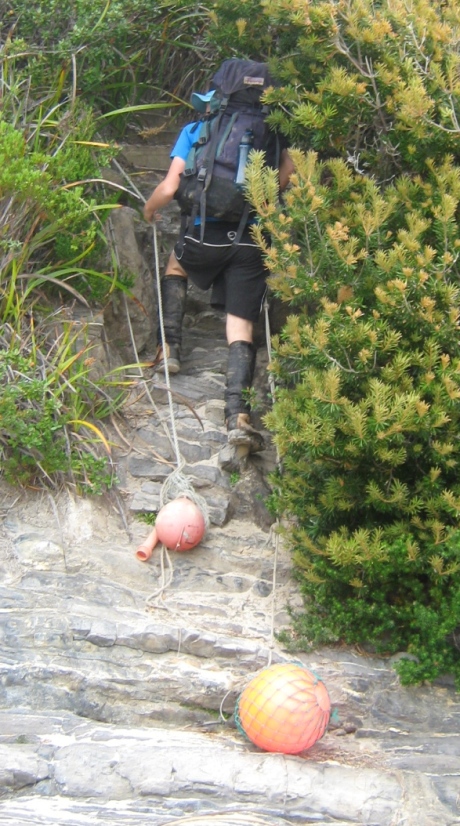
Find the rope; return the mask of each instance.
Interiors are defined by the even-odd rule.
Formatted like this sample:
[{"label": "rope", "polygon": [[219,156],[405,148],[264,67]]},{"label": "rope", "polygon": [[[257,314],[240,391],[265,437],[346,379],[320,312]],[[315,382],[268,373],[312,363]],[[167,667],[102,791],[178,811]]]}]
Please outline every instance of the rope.
[{"label": "rope", "polygon": [[[160,493],[160,507],[181,495],[191,499],[200,509],[205,520],[205,530],[209,528],[209,515],[206,500],[195,492],[188,479],[181,472],[185,464],[180,453],[172,396],[168,363],[165,357],[164,364],[165,382],[167,390],[171,432],[177,467],[167,478],[163,484]],[[174,571],[172,560],[166,547],[162,544],[160,561],[161,571],[160,587],[146,598],[146,606],[153,607],[154,602],[163,597],[165,591],[172,583]],[[279,534],[275,530],[273,573],[272,578],[272,595],[269,648],[267,666],[271,664],[275,640],[275,621],[277,578],[279,547]],[[157,228],[153,222],[153,240],[154,262],[158,303],[158,311],[161,340],[165,342],[163,309],[161,299],[161,286]],[[264,305],[266,345],[269,359],[271,355],[271,335],[268,308],[268,301],[265,296]],[[126,310],[133,348],[138,368],[143,379],[142,369],[139,363],[130,321],[128,308],[126,303]],[[121,173],[128,180],[133,190],[144,204],[145,199],[118,163],[113,161]],[[269,372],[269,387],[273,398],[276,390],[273,375]],[[223,705],[229,692],[227,692],[220,705],[220,717],[224,722]],[[156,407],[146,385],[147,393],[155,409]],[[281,464],[277,449],[277,465]],[[170,610],[164,602],[161,607]],[[280,524],[277,518],[276,525]]]},{"label": "rope", "polygon": [[[264,668],[271,666],[275,639],[275,619],[276,601],[277,575],[279,551],[279,535],[275,527],[274,552],[272,583],[271,618],[270,637],[268,645],[269,650],[267,664]],[[231,689],[224,696],[221,702],[219,712],[220,722],[227,723],[233,718],[237,728],[243,735],[248,737],[240,722],[238,712],[239,696],[237,699],[234,712],[227,719],[224,715],[223,708],[225,701],[231,692]],[[268,310],[268,301],[265,297],[264,302],[265,327],[266,343],[269,360],[271,355],[271,335]],[[276,388],[273,375],[269,372],[269,386],[273,399]],[[278,450],[276,448],[276,459],[279,467],[281,461]],[[279,526],[279,519],[277,519],[275,525]]]},{"label": "rope", "polygon": [[[275,621],[276,601],[277,575],[279,551],[279,533],[275,527],[274,556],[272,582],[272,594],[271,617],[268,665],[271,666],[272,657],[275,641]],[[270,328],[268,299],[265,296],[264,303],[265,327],[266,344],[269,361],[271,357],[271,332]],[[272,399],[274,398],[276,387],[273,374],[269,371],[269,386]],[[278,449],[276,447],[276,461],[279,468],[281,461]],[[275,524],[277,528],[279,525],[278,517]]]},{"label": "rope", "polygon": [[[170,416],[170,422],[174,449],[178,468],[183,467],[184,463],[180,453],[175,420],[172,397],[169,372],[168,359],[164,357],[164,364],[165,380],[168,397],[168,401]],[[163,310],[161,298],[161,286],[158,241],[156,225],[154,221],[152,229],[153,233],[154,262],[155,268],[157,289],[158,305],[159,323],[161,334],[161,340],[165,342],[164,321]]]},{"label": "rope", "polygon": [[[172,436],[172,444],[175,453],[177,468],[165,481],[160,492],[160,506],[182,494],[193,500],[202,511],[205,520],[206,530],[209,526],[209,515],[206,501],[194,491],[188,480],[179,473],[185,464],[180,452],[173,403],[168,363],[165,358],[165,375]],[[159,322],[162,340],[164,341],[164,319],[161,298],[161,285],[158,240],[156,224],[154,222],[152,227],[153,237],[154,263],[157,292]],[[138,357],[130,318],[125,296],[124,295],[126,312],[133,350],[137,366],[144,381],[146,391],[153,408],[158,410],[146,384]],[[114,158],[113,163],[122,176],[128,181],[132,190],[141,202],[145,204],[145,198],[118,162]],[[114,243],[115,254],[119,265],[118,252]]]},{"label": "rope", "polygon": [[[203,497],[197,494],[187,478],[181,473],[185,463],[180,453],[167,358],[164,365],[170,422],[170,431],[166,428],[167,434],[172,443],[175,455],[177,468],[167,477],[160,490],[160,509],[168,502],[181,496],[185,496],[195,503],[202,513],[205,524],[205,531],[209,528],[210,520],[207,502]],[[174,567],[166,546],[162,542],[160,558],[161,575],[159,588],[146,598],[146,606],[152,607],[155,600],[160,599],[173,580]],[[157,228],[153,222],[153,237],[154,263],[157,291],[159,323],[162,341],[165,341],[163,309],[161,299],[160,269]],[[124,294],[124,303],[132,347],[136,364],[146,392],[153,409],[158,410],[147,385],[138,356],[126,297]],[[118,170],[129,183],[132,190],[141,202],[145,204],[145,199],[121,166],[114,160],[114,164]],[[112,243],[118,267],[120,265],[117,247],[114,241],[113,226],[109,218],[109,225],[112,238]],[[164,603],[161,607],[169,609]]]},{"label": "rope", "polygon": [[[152,593],[146,598],[145,603],[147,607],[153,607],[155,600],[162,598],[165,591],[172,583],[174,571],[173,564],[167,548],[162,543],[160,557],[160,567],[161,573],[160,580],[160,584],[157,590]],[[165,603],[162,607],[169,611],[170,610]],[[168,572],[168,579],[166,575],[166,568]]]},{"label": "rope", "polygon": [[[202,513],[205,521],[205,531],[209,526],[209,514],[206,501],[194,489],[187,478],[181,473],[185,463],[181,456],[179,447],[171,389],[168,363],[166,357],[164,361],[165,381],[168,397],[168,401],[172,438],[176,456],[177,468],[167,477],[160,490],[160,509],[168,502],[185,495],[198,506]],[[166,546],[162,543],[161,554],[161,584],[158,589],[146,598],[147,607],[153,607],[155,600],[160,599],[173,580],[174,567]],[[157,230],[155,222],[153,228],[153,240],[155,272],[157,289],[159,323],[161,334],[161,341],[165,341],[163,308],[161,298],[161,285]],[[165,572],[165,559],[169,570],[169,577],[166,581]],[[170,610],[163,603],[162,607]]]},{"label": "rope", "polygon": [[[181,495],[188,497],[199,507],[203,514],[206,530],[209,526],[209,515],[206,501],[198,494],[194,490],[188,479],[182,475],[181,471],[185,463],[180,454],[170,381],[168,361],[165,357],[164,363],[166,386],[168,397],[171,429],[176,456],[177,469],[169,475],[163,484],[160,494],[160,502],[161,506]],[[158,309],[161,340],[165,342],[163,309],[161,298],[161,285],[157,230],[154,222],[153,231],[154,259],[158,299]]]},{"label": "rope", "polygon": [[[207,504],[204,498],[197,494],[187,478],[181,473],[185,463],[180,453],[169,374],[168,361],[165,357],[164,362],[165,384],[167,389],[171,433],[176,459],[177,468],[167,477],[160,490],[160,509],[168,502],[181,496],[185,496],[195,503],[203,515],[205,523],[205,532],[208,528],[210,520]],[[166,590],[172,583],[174,572],[174,567],[166,546],[162,543],[160,560],[161,570],[161,581],[159,587],[147,597],[145,603],[147,607],[154,607],[157,600],[162,598]],[[156,224],[153,223],[153,240],[155,275],[156,279],[158,306],[159,323],[162,341],[165,341],[163,308],[161,298],[161,285],[158,240]],[[168,578],[165,573],[165,560],[168,571]],[[164,602],[161,607],[170,610]]]}]

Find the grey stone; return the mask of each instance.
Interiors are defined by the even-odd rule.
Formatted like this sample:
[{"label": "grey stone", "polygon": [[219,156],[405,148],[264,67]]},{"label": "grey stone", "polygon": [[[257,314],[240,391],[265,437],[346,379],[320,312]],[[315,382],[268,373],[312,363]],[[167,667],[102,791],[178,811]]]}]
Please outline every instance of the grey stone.
[{"label": "grey stone", "polygon": [[160,493],[154,494],[142,491],[138,491],[133,496],[129,506],[131,511],[141,513],[157,513],[160,508]]},{"label": "grey stone", "polygon": [[247,468],[248,452],[246,447],[237,446],[235,445],[226,444],[219,450],[218,459],[219,466],[230,474],[239,474]]},{"label": "grey stone", "polygon": [[191,463],[203,461],[211,457],[211,447],[206,443],[204,437],[201,443],[193,442],[186,442],[179,438],[179,448],[181,455],[185,461]]},{"label": "grey stone", "polygon": [[182,419],[179,412],[176,419],[177,431],[179,436],[183,439],[198,441],[204,437],[206,432],[197,420]]},{"label": "grey stone", "polygon": [[[158,374],[149,373],[133,390],[110,440],[123,483],[109,495],[90,500],[63,490],[47,493],[10,490],[0,478],[0,768],[0,825],[81,826],[98,822],[119,826],[159,826],[196,817],[195,826],[240,826],[235,816],[246,818],[244,826],[304,823],[371,826],[452,826],[460,823],[458,800],[460,777],[460,698],[448,676],[432,685],[401,687],[391,660],[344,646],[290,654],[279,641],[279,632],[289,630],[289,612],[303,608],[298,583],[293,579],[290,552],[272,526],[265,504],[269,491],[268,475],[276,468],[277,456],[266,431],[267,450],[237,463],[233,477],[218,464],[226,436],[222,414],[227,354],[223,315],[210,310],[209,295],[189,284],[184,329],[182,372],[171,381],[172,412],[185,463],[181,471],[205,500],[211,522],[201,542],[188,553],[168,553],[159,545],[147,562],[139,562],[134,551],[152,529],[138,520],[138,511],[158,512],[168,475],[177,469],[172,441],[169,398]],[[299,757],[265,753],[253,745],[236,726],[234,712],[238,698],[252,677],[270,664],[294,660],[316,673],[327,687],[335,714],[323,739]],[[113,352],[105,339],[117,339],[125,307],[111,307],[113,327],[105,335],[100,314],[75,312],[82,336],[91,335],[108,359]],[[153,258],[151,227],[125,214],[137,247],[140,286]],[[263,325],[259,324],[255,387],[261,404],[253,419],[259,423],[267,404],[267,354],[263,348]],[[169,204],[159,228],[161,266],[165,263],[179,223],[177,205]],[[154,354],[155,296],[147,320],[142,311],[136,321],[136,347],[144,345],[147,360]],[[130,157],[142,166],[145,195],[160,177],[146,170],[137,149]],[[129,349],[129,330],[123,331],[124,346]]]},{"label": "grey stone", "polygon": [[[218,393],[223,396],[225,383],[223,377],[215,374],[203,374],[200,371],[199,378],[192,375],[187,375],[182,372],[173,377],[171,384],[172,388],[179,394],[189,400],[190,404],[195,405],[204,403],[210,397],[215,398]],[[187,370],[186,360],[184,359],[183,370]],[[198,364],[196,370],[202,369]]]},{"label": "grey stone", "polygon": [[134,300],[127,297],[122,293],[113,293],[104,311],[104,327],[109,345],[120,353],[127,364],[136,363],[137,355],[143,350],[154,334],[156,326],[156,302],[152,278],[143,252],[140,248],[136,235],[135,224],[141,220],[136,211],[128,207],[122,207],[117,210],[113,210],[107,224],[107,235],[110,247],[115,244],[122,274],[131,276],[135,279],[131,289]]},{"label": "grey stone", "polygon": [[227,443],[227,435],[226,431],[221,431],[214,429],[208,429],[202,437],[202,441],[206,444],[210,446],[212,451],[214,452]]},{"label": "grey stone", "polygon": [[[164,432],[157,427],[142,427],[138,429],[137,433],[146,445],[154,446],[156,455],[168,460],[174,459],[174,446],[171,434],[169,438]],[[152,456],[152,460],[156,457]]]},{"label": "grey stone", "polygon": [[[152,429],[143,427],[138,431],[140,436],[145,443],[154,446],[156,455],[170,462],[176,459],[174,448],[174,443],[172,433],[170,438]],[[198,442],[191,442],[187,441],[182,438],[178,438],[178,446],[181,455],[186,462],[196,462],[205,460],[210,458],[211,454],[211,448],[205,444]],[[141,461],[138,465],[143,466]],[[170,465],[169,470],[173,469]]]},{"label": "grey stone", "polygon": [[49,770],[47,762],[43,760],[35,753],[35,749],[29,746],[23,745],[9,744],[8,746],[0,745],[0,793],[4,794],[22,790],[29,786],[33,786],[38,782],[49,776]]},{"label": "grey stone", "polygon": [[199,463],[199,464],[185,466],[183,471],[185,475],[189,476],[193,484],[198,488],[217,486],[226,488],[230,487],[229,482],[225,474],[217,467],[213,465],[203,464]]},{"label": "grey stone", "polygon": [[220,399],[209,399],[206,403],[206,415],[207,419],[215,424],[219,425],[223,427],[225,423],[225,404],[224,400]]},{"label": "grey stone", "polygon": [[128,472],[134,477],[138,478],[147,477],[154,481],[163,482],[171,472],[171,465],[160,463],[150,459],[136,455],[131,455],[128,464]]},{"label": "grey stone", "polygon": [[117,630],[117,637],[116,641],[118,645],[122,645],[142,651],[158,654],[173,650],[177,651],[179,647],[180,634],[179,630],[159,625],[149,624],[142,628],[134,629],[126,625],[119,626]]},{"label": "grey stone", "polygon": [[86,636],[86,640],[97,646],[111,646],[115,644],[117,637],[117,633],[116,626],[112,623],[99,620],[91,624],[90,630]]},{"label": "grey stone", "polygon": [[32,564],[38,569],[47,570],[54,569],[65,570],[65,556],[63,547],[55,542],[45,539],[39,534],[29,534],[31,535],[21,536],[14,540],[14,547],[19,561],[26,566]]},{"label": "grey stone", "polygon": [[216,494],[216,490],[214,487],[211,492],[207,489],[202,490],[202,494],[208,508],[211,524],[220,526],[225,525],[230,515],[230,495],[223,491],[221,495]]},{"label": "grey stone", "polygon": [[134,166],[139,169],[153,169],[164,172],[169,168],[170,162],[170,154],[172,141],[162,145],[158,144],[155,148],[155,152],[146,156],[146,149],[144,145],[135,145],[129,144],[124,146],[121,157],[122,161],[126,161],[129,165]]}]

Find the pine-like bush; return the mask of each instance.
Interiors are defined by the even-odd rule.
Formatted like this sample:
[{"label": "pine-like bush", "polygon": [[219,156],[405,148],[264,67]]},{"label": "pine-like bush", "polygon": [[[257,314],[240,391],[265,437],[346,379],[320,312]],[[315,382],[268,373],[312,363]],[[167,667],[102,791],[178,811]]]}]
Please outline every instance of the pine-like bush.
[{"label": "pine-like bush", "polygon": [[[272,369],[279,387],[273,409],[266,418],[283,461],[282,475],[276,480],[274,500],[278,512],[288,518],[288,533],[305,593],[310,637],[376,644],[380,650],[414,649],[421,662],[403,662],[406,674],[430,679],[439,671],[453,668],[460,657],[448,640],[460,622],[460,438],[460,367],[458,257],[460,238],[454,214],[460,195],[460,176],[451,161],[427,171],[426,179],[402,179],[382,193],[369,179],[355,179],[342,161],[319,163],[313,154],[306,156],[296,151],[297,172],[282,212],[264,207],[263,196],[272,184],[254,164],[252,190],[275,242],[267,252],[273,290],[298,307],[275,342]],[[435,659],[426,653],[434,645]]]},{"label": "pine-like bush", "polygon": [[[274,481],[273,506],[282,519],[305,596],[305,613],[293,622],[298,645],[327,640],[366,644],[383,653],[408,652],[398,666],[403,681],[430,680],[448,671],[460,679],[460,426],[459,231],[460,169],[457,161],[460,108],[458,7],[452,3],[379,3],[361,2],[308,4],[308,21],[295,9],[299,55],[290,61],[297,81],[271,95],[285,107],[272,117],[304,149],[310,143],[317,151],[292,150],[298,168],[282,205],[276,207],[276,181],[255,158],[248,188],[262,218],[258,241],[263,244],[262,228],[269,231],[274,242],[266,251],[273,291],[294,308],[281,334],[273,342],[272,370],[278,386],[273,410],[265,417],[282,459],[282,470]],[[282,3],[268,1],[265,6],[274,21]]]}]

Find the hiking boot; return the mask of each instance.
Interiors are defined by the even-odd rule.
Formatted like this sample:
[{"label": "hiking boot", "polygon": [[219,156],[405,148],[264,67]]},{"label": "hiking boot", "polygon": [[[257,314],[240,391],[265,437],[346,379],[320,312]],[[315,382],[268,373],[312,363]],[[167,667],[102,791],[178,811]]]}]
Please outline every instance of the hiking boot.
[{"label": "hiking boot", "polygon": [[156,369],[164,373],[164,349],[167,355],[169,374],[177,374],[180,370],[180,355],[182,339],[182,326],[185,309],[187,289],[187,278],[166,275],[161,280],[161,289],[159,299],[162,307],[164,334],[166,345],[162,341],[160,323],[158,324],[157,335]]},{"label": "hiking boot", "polygon": [[251,342],[243,341],[236,341],[229,344],[226,378],[226,386],[224,395],[225,403],[225,419],[232,422],[237,427],[235,423],[240,414],[249,414],[250,406],[247,400],[247,393],[252,384],[256,358],[256,349]]},{"label": "hiking boot", "polygon": [[226,423],[228,434],[228,444],[232,446],[239,446],[247,448],[247,453],[255,453],[263,451],[266,447],[265,442],[263,437],[251,424],[249,415],[245,413],[239,413],[228,418]]},{"label": "hiking boot", "polygon": [[252,342],[242,341],[236,341],[229,345],[226,388],[225,393],[225,413],[229,445],[238,449],[238,455],[256,453],[265,449],[265,444],[262,435],[251,425],[249,413],[250,408],[245,396],[252,383],[256,358],[256,350]]},{"label": "hiking boot", "polygon": [[178,345],[172,345],[166,344],[165,348],[159,345],[156,352],[155,361],[155,368],[157,372],[165,373],[165,351],[166,349],[167,365],[169,374],[171,375],[179,373],[181,365],[180,364],[180,349]]}]

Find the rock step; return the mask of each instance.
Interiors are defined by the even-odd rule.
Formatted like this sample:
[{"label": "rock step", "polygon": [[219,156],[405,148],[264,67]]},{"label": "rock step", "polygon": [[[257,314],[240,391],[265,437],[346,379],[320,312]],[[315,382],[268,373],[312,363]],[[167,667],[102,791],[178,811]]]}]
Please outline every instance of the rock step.
[{"label": "rock step", "polygon": [[[413,780],[394,771],[371,765],[349,765],[346,770],[325,759],[317,747],[312,748],[305,759],[291,758],[276,754],[262,753],[235,731],[206,733],[165,729],[98,725],[69,714],[23,714],[10,712],[6,718],[0,713],[0,788],[3,793],[34,788],[34,795],[3,801],[0,805],[0,822],[28,823],[35,816],[34,823],[42,823],[46,812],[46,823],[69,823],[77,826],[107,817],[110,824],[163,824],[174,818],[195,814],[237,810],[290,822],[377,824],[381,826],[393,826],[397,821],[404,798],[415,790]],[[214,785],[217,772],[219,779],[218,789]],[[422,813],[419,823],[426,824]]]},{"label": "rock step", "polygon": [[[168,569],[160,547],[146,564],[136,560],[134,550],[151,528],[140,523],[133,524],[134,535],[130,541],[124,533],[106,524],[110,514],[102,506],[99,511],[83,501],[60,497],[61,523],[57,523],[50,500],[43,499],[39,511],[41,524],[47,524],[47,538],[18,511],[7,515],[4,524],[11,546],[11,585],[6,583],[0,590],[0,610],[16,616],[2,625],[1,703],[2,707],[65,708],[97,720],[151,725],[153,721],[175,720],[178,725],[211,720],[225,699],[224,710],[231,713],[244,676],[281,657],[276,645],[271,650],[274,622],[278,630],[289,622],[285,609],[292,586],[290,564],[284,552],[278,550],[275,602],[272,595],[275,553],[273,537],[237,519],[224,528],[211,527],[197,551],[169,554],[172,568]],[[107,530],[111,530],[112,543],[107,554]],[[86,539],[86,531],[91,532],[91,554]]]}]

